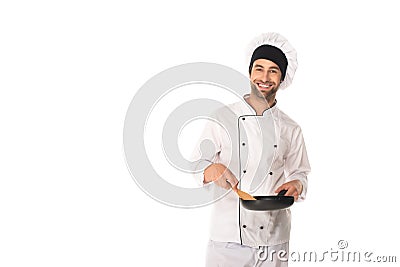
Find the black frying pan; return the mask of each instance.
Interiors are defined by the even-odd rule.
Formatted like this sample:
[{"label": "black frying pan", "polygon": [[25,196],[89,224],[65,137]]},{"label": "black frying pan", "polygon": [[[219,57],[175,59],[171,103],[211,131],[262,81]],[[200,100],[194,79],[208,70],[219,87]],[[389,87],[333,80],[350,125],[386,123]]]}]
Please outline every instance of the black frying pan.
[{"label": "black frying pan", "polygon": [[241,202],[243,207],[250,210],[261,211],[275,210],[284,209],[290,207],[294,202],[294,197],[292,196],[284,196],[284,194],[288,191],[286,190],[282,190],[275,196],[252,196],[257,199],[255,200],[246,200],[240,199]]}]

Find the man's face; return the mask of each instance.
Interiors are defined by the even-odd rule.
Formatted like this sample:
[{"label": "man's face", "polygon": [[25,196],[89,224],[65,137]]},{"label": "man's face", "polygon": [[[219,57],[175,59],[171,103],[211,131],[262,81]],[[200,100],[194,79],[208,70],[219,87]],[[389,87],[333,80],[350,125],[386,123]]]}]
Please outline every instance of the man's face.
[{"label": "man's face", "polygon": [[268,100],[275,95],[278,90],[281,80],[282,74],[277,64],[269,60],[265,59],[256,59],[253,64],[250,75],[250,79],[252,83],[252,92],[258,96],[263,97]]}]

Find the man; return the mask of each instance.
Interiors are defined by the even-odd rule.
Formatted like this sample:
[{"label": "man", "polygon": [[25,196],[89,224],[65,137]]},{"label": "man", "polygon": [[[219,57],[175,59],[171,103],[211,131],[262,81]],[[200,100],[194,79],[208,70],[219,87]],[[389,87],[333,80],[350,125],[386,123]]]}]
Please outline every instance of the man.
[{"label": "man", "polygon": [[236,186],[255,195],[271,195],[287,189],[286,196],[292,196],[297,200],[304,200],[307,189],[307,175],[311,171],[300,126],[277,108],[276,94],[278,90],[290,85],[297,67],[297,53],[284,37],[276,33],[266,33],[254,39],[252,43],[249,73],[251,88],[250,94],[244,96],[244,101],[232,104],[217,112],[216,118],[222,126],[208,125],[201,138],[211,140],[217,148],[212,159],[206,159],[212,163],[204,171],[203,184],[214,182],[220,189],[228,190],[225,195],[214,204],[211,225],[211,235],[207,251],[207,266],[287,266],[291,216],[289,209],[269,211],[250,211],[242,207],[238,197],[231,188]]}]

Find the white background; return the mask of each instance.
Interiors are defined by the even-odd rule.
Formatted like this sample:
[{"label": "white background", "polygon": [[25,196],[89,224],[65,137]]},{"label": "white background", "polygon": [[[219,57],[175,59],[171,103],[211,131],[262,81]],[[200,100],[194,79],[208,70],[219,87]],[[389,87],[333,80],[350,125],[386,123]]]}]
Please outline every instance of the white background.
[{"label": "white background", "polygon": [[[239,4],[227,1],[1,1],[0,9],[0,266],[203,266],[208,232],[208,208],[194,209],[178,209],[159,204],[141,191],[130,176],[124,161],[122,135],[125,112],[136,91],[155,74],[175,65],[198,61],[215,62],[246,72],[245,48],[251,39],[262,32],[277,31],[287,37],[298,52],[299,67],[293,85],[278,95],[279,106],[302,126],[312,167],[307,201],[293,205],[291,251],[332,251],[341,239],[348,241],[350,251],[370,251],[377,255],[399,255],[396,248],[399,238],[397,210],[399,178],[398,163],[399,140],[398,67],[400,43],[397,26],[399,22],[395,1],[243,1]],[[326,261],[318,265],[336,266],[349,264]],[[310,263],[292,263],[293,266],[315,266]],[[364,266],[382,266],[371,263]]]}]

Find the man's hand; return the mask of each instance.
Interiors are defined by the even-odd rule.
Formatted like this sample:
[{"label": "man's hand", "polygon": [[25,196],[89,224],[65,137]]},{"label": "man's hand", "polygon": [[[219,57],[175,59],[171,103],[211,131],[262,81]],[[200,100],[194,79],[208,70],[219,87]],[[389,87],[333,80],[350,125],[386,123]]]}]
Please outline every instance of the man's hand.
[{"label": "man's hand", "polygon": [[233,174],[225,165],[219,163],[215,163],[210,165],[204,170],[204,183],[214,182],[219,186],[226,189],[231,189],[229,188],[234,187],[237,185],[238,181],[237,179]]},{"label": "man's hand", "polygon": [[292,196],[296,199],[294,200],[298,200],[299,195],[302,193],[303,186],[301,182],[298,180],[294,180],[283,184],[279,187],[277,188],[275,192],[278,193],[282,190],[287,190],[285,196]]}]

